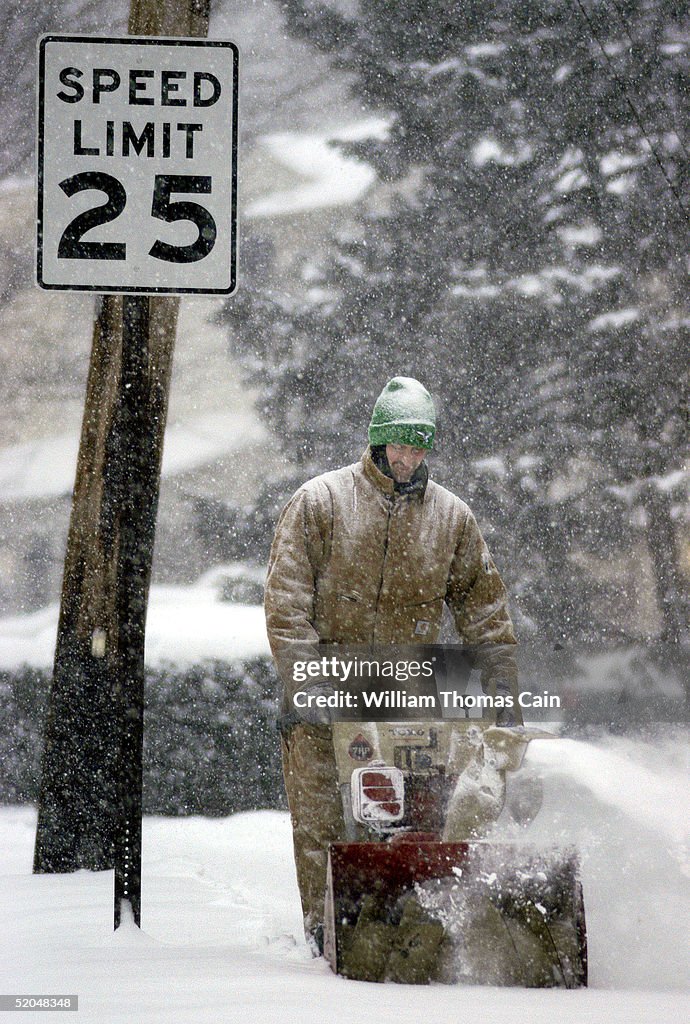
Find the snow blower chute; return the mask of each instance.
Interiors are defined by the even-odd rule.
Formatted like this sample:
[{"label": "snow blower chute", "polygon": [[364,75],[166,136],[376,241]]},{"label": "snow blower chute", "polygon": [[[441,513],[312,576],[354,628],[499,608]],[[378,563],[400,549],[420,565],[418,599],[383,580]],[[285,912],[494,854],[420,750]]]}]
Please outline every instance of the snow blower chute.
[{"label": "snow blower chute", "polygon": [[334,972],[358,980],[415,983],[435,982],[573,988],[587,984],[587,955],[584,909],[577,853],[571,849],[537,850],[518,844],[481,841],[482,832],[498,818],[506,799],[506,773],[517,771],[531,739],[552,737],[550,733],[528,728],[499,728],[477,721],[370,723],[337,722],[332,729],[349,842],[332,844],[329,854],[324,952]]}]

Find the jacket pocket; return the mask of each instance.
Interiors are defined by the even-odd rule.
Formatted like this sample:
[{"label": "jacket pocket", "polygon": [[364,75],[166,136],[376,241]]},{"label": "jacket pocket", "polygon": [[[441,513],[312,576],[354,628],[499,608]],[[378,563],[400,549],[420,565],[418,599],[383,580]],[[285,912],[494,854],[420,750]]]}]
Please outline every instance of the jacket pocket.
[{"label": "jacket pocket", "polygon": [[409,603],[402,606],[394,612],[394,628],[396,637],[400,637],[399,642],[423,642],[434,643],[437,639],[443,614],[444,596],[439,596],[430,599]]},{"label": "jacket pocket", "polygon": [[362,619],[362,601],[360,596],[355,592],[336,591],[333,596],[332,605],[332,611],[330,617],[334,638],[341,642],[357,642],[362,639],[361,632],[363,624]]},{"label": "jacket pocket", "polygon": [[362,598],[358,592],[351,590],[343,590],[332,587],[324,587],[318,594],[315,607],[316,615],[316,628],[321,640],[327,642],[350,643],[365,642],[367,638],[365,628],[367,617]]}]

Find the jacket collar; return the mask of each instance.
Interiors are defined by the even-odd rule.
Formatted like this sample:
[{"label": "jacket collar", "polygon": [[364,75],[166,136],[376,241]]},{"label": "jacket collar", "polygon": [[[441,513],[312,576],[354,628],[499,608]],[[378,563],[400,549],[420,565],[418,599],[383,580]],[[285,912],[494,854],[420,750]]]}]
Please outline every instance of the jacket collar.
[{"label": "jacket collar", "polygon": [[395,486],[395,481],[380,470],[373,459],[370,446],[368,446],[362,457],[362,465],[365,476],[381,491],[388,496],[393,497],[398,495],[411,496],[417,494],[423,497],[428,480],[428,471],[424,461],[418,468],[409,484]]}]

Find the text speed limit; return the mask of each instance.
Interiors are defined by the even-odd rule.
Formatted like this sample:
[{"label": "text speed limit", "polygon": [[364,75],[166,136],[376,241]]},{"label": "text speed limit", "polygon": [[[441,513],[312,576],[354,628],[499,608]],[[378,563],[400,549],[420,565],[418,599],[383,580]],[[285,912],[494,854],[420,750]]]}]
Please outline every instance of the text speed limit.
[{"label": "text speed limit", "polygon": [[42,287],[126,292],[229,293],[235,289],[237,238],[237,48],[229,42],[164,39],[103,39],[45,36],[39,44],[39,153],[38,282]]}]

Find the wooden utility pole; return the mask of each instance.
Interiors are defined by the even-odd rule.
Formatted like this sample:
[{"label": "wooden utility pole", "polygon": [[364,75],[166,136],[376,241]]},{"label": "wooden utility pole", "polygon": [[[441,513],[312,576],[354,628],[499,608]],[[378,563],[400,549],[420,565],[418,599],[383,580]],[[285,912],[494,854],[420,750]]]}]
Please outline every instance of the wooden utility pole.
[{"label": "wooden utility pole", "polygon": [[[35,872],[65,872],[80,869],[115,869],[115,927],[120,921],[122,902],[129,902],[134,920],[140,924],[141,812],[145,622],[150,580],[161,465],[179,299],[175,298],[109,294],[98,300],[63,581],[57,645],[45,737],[34,862]],[[128,30],[131,36],[206,37],[210,0],[132,0]]]}]

